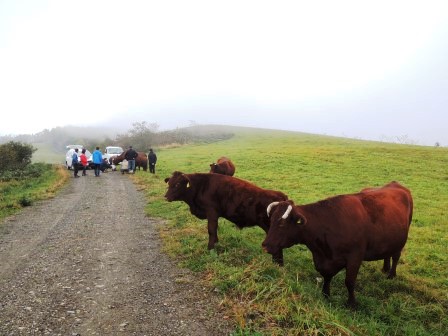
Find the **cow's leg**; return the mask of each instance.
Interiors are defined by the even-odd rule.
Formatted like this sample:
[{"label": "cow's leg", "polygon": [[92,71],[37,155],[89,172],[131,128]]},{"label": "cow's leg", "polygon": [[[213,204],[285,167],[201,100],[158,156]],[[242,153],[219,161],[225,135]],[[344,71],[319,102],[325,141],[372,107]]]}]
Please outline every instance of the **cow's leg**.
[{"label": "cow's leg", "polygon": [[386,257],[388,258],[384,258],[384,261],[382,271],[386,273],[388,273],[390,270],[390,257]]},{"label": "cow's leg", "polygon": [[218,242],[217,230],[218,226],[218,218],[216,215],[212,214],[213,215],[208,215],[208,231],[209,237],[208,248],[209,250],[214,249],[215,244]]},{"label": "cow's leg", "polygon": [[322,292],[326,299],[330,297],[330,285],[333,275],[323,275],[324,281],[322,289]]},{"label": "cow's leg", "polygon": [[345,284],[347,288],[348,292],[348,303],[347,301],[348,306],[352,308],[356,308],[356,302],[354,292],[357,275],[362,262],[361,260],[355,260],[349,260],[346,267],[346,273]]},{"label": "cow's leg", "polygon": [[398,252],[392,255],[392,267],[391,267],[388,275],[387,278],[390,279],[394,278],[396,275],[396,270],[398,263],[399,260],[401,255],[401,251]]}]

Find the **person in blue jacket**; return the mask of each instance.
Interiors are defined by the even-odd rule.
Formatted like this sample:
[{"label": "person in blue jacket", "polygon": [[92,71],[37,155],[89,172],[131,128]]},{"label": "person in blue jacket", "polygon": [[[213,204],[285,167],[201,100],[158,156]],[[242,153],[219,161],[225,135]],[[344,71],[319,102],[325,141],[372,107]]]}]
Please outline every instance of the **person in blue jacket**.
[{"label": "person in blue jacket", "polygon": [[92,160],[94,164],[94,168],[95,174],[96,177],[100,176],[100,170],[102,162],[102,154],[98,146],[97,146],[95,151],[93,152],[92,156]]}]

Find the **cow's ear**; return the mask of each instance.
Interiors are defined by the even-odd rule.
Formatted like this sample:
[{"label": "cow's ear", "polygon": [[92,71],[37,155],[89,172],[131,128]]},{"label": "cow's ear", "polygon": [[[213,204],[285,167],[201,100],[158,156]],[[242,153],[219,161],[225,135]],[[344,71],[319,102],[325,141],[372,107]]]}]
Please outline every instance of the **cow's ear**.
[{"label": "cow's ear", "polygon": [[168,177],[164,179],[165,183],[169,183],[167,182],[171,179]]},{"label": "cow's ear", "polygon": [[307,222],[306,218],[300,213],[296,213],[295,215],[296,219],[296,223],[299,225],[305,225]]},{"label": "cow's ear", "polygon": [[183,174],[182,177],[183,175],[183,179],[184,177],[187,182],[186,187],[186,188],[190,188],[190,183],[191,185],[189,177],[187,175]]}]

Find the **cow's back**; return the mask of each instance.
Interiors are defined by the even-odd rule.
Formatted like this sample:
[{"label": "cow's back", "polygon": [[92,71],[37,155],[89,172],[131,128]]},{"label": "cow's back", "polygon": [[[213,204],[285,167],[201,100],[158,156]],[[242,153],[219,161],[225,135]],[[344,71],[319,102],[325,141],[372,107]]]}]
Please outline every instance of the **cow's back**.
[{"label": "cow's back", "polygon": [[235,166],[232,161],[228,158],[223,156],[218,159],[216,164],[211,164],[210,166],[211,168],[210,173],[216,173],[231,176],[233,176],[235,172]]},{"label": "cow's back", "polygon": [[413,204],[412,197],[409,190],[401,186],[391,185],[384,186],[386,187],[364,193],[357,194],[360,200],[366,213],[365,232],[367,244],[367,248],[365,260],[373,260],[380,259],[394,252],[399,251],[403,248],[407,240],[410,223],[412,219]]},{"label": "cow's back", "polygon": [[412,198],[409,191],[402,188],[392,187],[366,189],[356,194],[340,195],[310,204],[297,207],[311,225],[303,225],[305,239],[304,243],[315,248],[316,238],[309,239],[306,237],[320,237],[318,242],[334,255],[344,255],[348,249],[355,253],[361,253],[363,260],[375,260],[382,259],[403,248],[407,239],[412,211]]},{"label": "cow's back", "polygon": [[211,209],[215,210],[219,217],[225,218],[233,222],[239,227],[262,225],[268,226],[269,220],[266,214],[266,208],[271,202],[276,201],[286,200],[288,196],[278,191],[264,189],[244,180],[225,175],[217,174],[208,174],[198,173],[196,174],[188,174],[192,187],[195,187],[194,193],[195,195],[191,202],[195,206],[197,211],[201,208],[199,212],[203,213]]}]

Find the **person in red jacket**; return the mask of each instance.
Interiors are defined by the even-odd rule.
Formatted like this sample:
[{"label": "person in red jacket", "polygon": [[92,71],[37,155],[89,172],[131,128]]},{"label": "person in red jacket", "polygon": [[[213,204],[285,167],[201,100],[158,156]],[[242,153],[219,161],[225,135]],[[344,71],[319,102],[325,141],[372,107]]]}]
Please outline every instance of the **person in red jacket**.
[{"label": "person in red jacket", "polygon": [[86,171],[88,164],[87,156],[85,154],[86,150],[84,147],[82,150],[82,154],[80,156],[80,161],[83,167],[82,177],[83,176],[87,176]]}]

